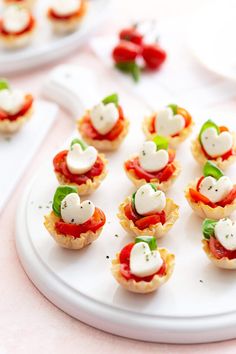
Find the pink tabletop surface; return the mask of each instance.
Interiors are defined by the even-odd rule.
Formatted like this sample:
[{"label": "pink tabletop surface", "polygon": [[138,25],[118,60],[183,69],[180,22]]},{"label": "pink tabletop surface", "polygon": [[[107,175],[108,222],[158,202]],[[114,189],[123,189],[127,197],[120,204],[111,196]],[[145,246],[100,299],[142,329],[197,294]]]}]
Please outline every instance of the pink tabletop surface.
[{"label": "pink tabletop surface", "polygon": [[[134,341],[114,336],[90,327],[68,316],[48,301],[32,284],[23,270],[17,257],[14,240],[14,234],[15,214],[18,202],[27,183],[50,153],[56,150],[72,131],[75,126],[65,113],[60,112],[53,130],[47,135],[42,146],[28,168],[0,217],[0,225],[2,244],[0,251],[0,354],[51,353],[81,353],[131,353],[206,353],[235,353],[236,340],[225,342],[200,345],[180,345],[158,344]],[[192,13],[202,4],[203,0],[192,1],[184,0],[179,1],[151,0],[118,0],[114,2],[113,18],[107,19],[106,23],[99,29],[99,33],[116,28],[141,14],[159,18]],[[37,94],[39,90],[41,80],[52,66],[48,66],[25,74],[12,77],[13,83],[28,89]],[[85,45],[70,59],[77,62],[89,64],[92,69],[101,69],[100,65],[89,49]],[[130,103],[135,107],[139,103],[132,97],[128,97]],[[227,106],[236,110],[235,102],[226,102]]]}]

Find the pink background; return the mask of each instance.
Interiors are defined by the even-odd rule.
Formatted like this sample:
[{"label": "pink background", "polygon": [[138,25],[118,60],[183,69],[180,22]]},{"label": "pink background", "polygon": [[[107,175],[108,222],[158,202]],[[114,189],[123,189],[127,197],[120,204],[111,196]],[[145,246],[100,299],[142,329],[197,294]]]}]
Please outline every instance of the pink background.
[{"label": "pink background", "polygon": [[[232,341],[200,345],[179,345],[157,344],[134,341],[114,336],[90,327],[70,317],[58,309],[42,296],[29,280],[21,267],[15,250],[14,235],[15,214],[18,202],[25,187],[30,179],[45,160],[49,154],[56,150],[73,130],[75,124],[61,111],[54,128],[47,136],[40,150],[34,158],[21,180],[0,218],[0,225],[2,244],[0,251],[0,354],[51,353],[81,353],[111,353],[115,354],[123,352],[136,353],[194,353],[234,353],[236,341]],[[207,2],[202,0],[180,0],[176,1],[166,0],[116,0],[114,3],[113,18],[108,18],[98,31],[100,33],[111,31],[134,19],[139,15],[154,17],[161,19],[184,14],[191,14],[200,6]],[[11,78],[12,82],[29,90],[37,95],[40,85],[40,81],[52,66],[32,71],[23,75],[18,75]],[[84,46],[70,60],[90,64],[90,68],[102,70],[97,59],[93,55],[88,47]],[[128,97],[129,102],[133,105],[138,104],[134,97]],[[233,101],[225,104],[235,110],[236,106]]]}]

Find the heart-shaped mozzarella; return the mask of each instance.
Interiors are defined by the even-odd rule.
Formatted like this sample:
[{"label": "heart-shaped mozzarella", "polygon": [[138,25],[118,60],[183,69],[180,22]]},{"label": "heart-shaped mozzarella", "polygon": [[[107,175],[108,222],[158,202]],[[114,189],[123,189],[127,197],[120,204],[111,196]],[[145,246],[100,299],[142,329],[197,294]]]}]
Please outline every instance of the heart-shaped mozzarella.
[{"label": "heart-shaped mozzarella", "polygon": [[154,190],[150,184],[145,184],[138,189],[135,195],[135,208],[139,215],[147,215],[151,213],[160,212],[165,208],[166,204],[166,199],[165,194],[161,191],[157,190],[157,191]]},{"label": "heart-shaped mozzarella", "polygon": [[201,182],[199,188],[200,193],[207,197],[211,202],[216,203],[224,199],[229,193],[232,189],[233,188],[233,184],[230,179],[229,177],[225,176],[220,177],[217,181],[213,176],[206,176]]},{"label": "heart-shaped mozzarella", "polygon": [[155,250],[151,251],[147,243],[145,242],[137,242],[133,247],[130,254],[130,269],[131,273],[137,276],[142,277],[148,276],[153,274],[157,272],[161,267],[163,263],[163,260],[158,250]]},{"label": "heart-shaped mozzarella", "polygon": [[214,157],[221,156],[228,152],[232,147],[233,145],[233,138],[230,132],[226,131],[223,132],[219,134],[217,132],[213,127],[209,127],[211,128],[208,128],[204,131],[203,132],[201,136],[201,142],[205,150],[209,156]]},{"label": "heart-shaped mozzarella", "polygon": [[62,200],[61,205],[61,215],[64,222],[71,224],[82,224],[88,220],[93,216],[95,210],[95,206],[94,205],[91,201],[87,200],[81,203],[80,202],[80,198],[78,194],[76,193],[73,193],[69,194]]},{"label": "heart-shaped mozzarella", "polygon": [[0,90],[0,110],[2,110],[7,113],[12,115],[18,113],[21,109],[24,103],[25,97],[25,96],[21,91],[17,90],[13,90],[3,89],[4,90]]},{"label": "heart-shaped mozzarella", "polygon": [[105,105],[101,102],[93,108],[90,113],[91,120],[94,127],[100,134],[104,135],[108,133],[114,127],[117,122],[119,118],[119,114],[118,110],[115,105],[116,104],[110,103]]},{"label": "heart-shaped mozzarella", "polygon": [[78,11],[81,5],[81,1],[79,0],[54,0],[52,4],[52,8],[54,12],[60,16],[66,16],[74,13]]},{"label": "heart-shaped mozzarella", "polygon": [[163,149],[159,150],[156,149],[156,144],[152,141],[148,141],[143,144],[143,145],[142,149],[139,154],[139,161],[142,168],[146,171],[150,172],[154,172],[162,170],[167,164],[169,159],[169,156],[167,151]]},{"label": "heart-shaped mozzarella", "polygon": [[228,250],[236,250],[236,224],[229,219],[230,218],[226,218],[218,221],[216,225],[214,230],[215,236],[222,246]]},{"label": "heart-shaped mozzarella", "polygon": [[69,170],[72,174],[81,174],[85,173],[90,170],[95,163],[97,159],[97,155],[98,155],[97,151],[94,147],[90,146],[83,150],[80,144],[74,144],[68,152],[66,159],[67,166]]},{"label": "heart-shaped mozzarella", "polygon": [[179,114],[174,115],[174,114],[171,108],[168,107],[159,111],[157,114],[155,121],[155,128],[156,132],[160,135],[167,136],[172,136],[180,132],[185,126],[185,120],[183,116]]},{"label": "heart-shaped mozzarella", "polygon": [[3,15],[3,26],[6,31],[10,33],[16,33],[21,31],[25,29],[28,25],[30,21],[30,16],[29,11],[25,8],[19,6],[13,5],[8,7],[5,11]]}]

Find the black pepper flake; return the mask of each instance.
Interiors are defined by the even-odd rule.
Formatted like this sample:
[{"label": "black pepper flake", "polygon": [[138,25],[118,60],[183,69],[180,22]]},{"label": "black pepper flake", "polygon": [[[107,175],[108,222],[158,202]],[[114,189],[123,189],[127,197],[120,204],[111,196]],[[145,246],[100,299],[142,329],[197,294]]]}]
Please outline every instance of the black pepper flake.
[{"label": "black pepper flake", "polygon": [[200,279],[199,282],[202,283],[203,283],[203,280]]},{"label": "black pepper flake", "polygon": [[42,209],[42,206],[40,205],[37,207],[40,209]]},{"label": "black pepper flake", "polygon": [[107,254],[106,258],[109,259],[110,258]]},{"label": "black pepper flake", "polygon": [[118,238],[120,236],[118,234],[114,234],[116,235],[114,236]]},{"label": "black pepper flake", "polygon": [[74,222],[74,218],[73,219],[72,217],[71,222]]}]

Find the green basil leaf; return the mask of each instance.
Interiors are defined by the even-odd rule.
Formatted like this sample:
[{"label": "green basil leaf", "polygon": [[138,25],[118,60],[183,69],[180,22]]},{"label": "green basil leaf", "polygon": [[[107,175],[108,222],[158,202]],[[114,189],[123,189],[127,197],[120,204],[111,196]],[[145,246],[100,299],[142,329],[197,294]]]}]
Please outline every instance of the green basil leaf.
[{"label": "green basil leaf", "polygon": [[77,188],[65,185],[61,186],[59,186],[56,190],[53,200],[52,208],[55,214],[60,217],[61,215],[61,203],[64,198],[69,194],[73,193],[77,193]]},{"label": "green basil leaf", "polygon": [[73,139],[70,145],[70,149],[71,149],[73,145],[78,144],[80,145],[83,150],[85,150],[87,148],[87,144],[83,142],[83,141],[77,138],[76,138],[74,139]]},{"label": "green basil leaf", "polygon": [[117,107],[118,106],[119,100],[118,95],[115,93],[112,94],[106,97],[102,100],[103,104],[105,104],[105,105],[110,103],[114,103]]},{"label": "green basil leaf", "polygon": [[205,219],[202,224],[202,232],[204,236],[206,239],[210,239],[211,236],[214,236],[214,232],[215,226],[217,222],[217,220],[207,219]]},{"label": "green basil leaf", "polygon": [[10,88],[9,84],[7,80],[3,78],[0,78],[0,90],[9,89]]},{"label": "green basil leaf", "polygon": [[144,242],[148,244],[151,251],[152,250],[156,250],[157,248],[157,242],[155,237],[151,236],[139,236],[135,238],[135,243]]},{"label": "green basil leaf", "polygon": [[168,139],[166,137],[158,135],[157,135],[153,138],[153,142],[156,144],[157,150],[163,149],[166,150],[168,149]]},{"label": "green basil leaf", "polygon": [[140,78],[140,67],[136,64],[137,63],[133,61],[123,62],[117,63],[116,62],[115,67],[121,71],[126,73],[130,73],[132,76],[135,82],[138,82]]},{"label": "green basil leaf", "polygon": [[205,130],[209,128],[213,128],[216,129],[216,130],[219,135],[220,131],[218,125],[216,124],[211,120],[208,120],[202,125],[199,135],[200,142],[201,140],[202,134]]},{"label": "green basil leaf", "polygon": [[203,171],[204,177],[211,176],[218,180],[220,177],[224,176],[224,174],[215,164],[210,161],[207,161],[204,166]]},{"label": "green basil leaf", "polygon": [[170,104],[166,107],[172,108],[171,109],[174,115],[178,114],[177,113],[178,105],[174,104]]}]

